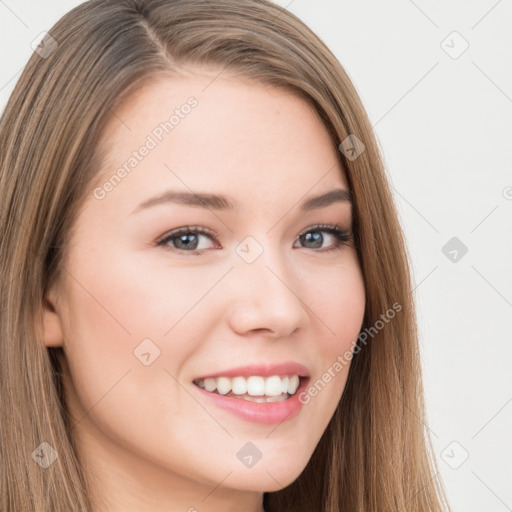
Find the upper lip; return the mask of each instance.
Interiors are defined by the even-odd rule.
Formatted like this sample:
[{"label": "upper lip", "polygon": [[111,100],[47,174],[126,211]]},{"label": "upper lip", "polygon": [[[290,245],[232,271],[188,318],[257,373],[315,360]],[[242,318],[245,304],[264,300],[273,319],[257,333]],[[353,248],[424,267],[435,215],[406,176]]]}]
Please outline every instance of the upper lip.
[{"label": "upper lip", "polygon": [[259,376],[266,377],[276,375],[297,375],[300,377],[309,377],[310,375],[309,370],[303,365],[299,363],[290,361],[276,364],[257,364],[238,367],[223,370],[198,377],[194,380],[200,379],[224,377],[234,377],[241,376],[245,377],[252,376]]}]

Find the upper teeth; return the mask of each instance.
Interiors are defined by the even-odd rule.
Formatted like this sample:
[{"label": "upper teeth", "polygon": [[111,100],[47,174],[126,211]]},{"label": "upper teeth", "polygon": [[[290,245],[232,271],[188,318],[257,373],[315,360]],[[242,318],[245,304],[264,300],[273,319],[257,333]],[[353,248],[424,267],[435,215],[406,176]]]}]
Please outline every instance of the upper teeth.
[{"label": "upper teeth", "polygon": [[283,376],[274,375],[266,378],[259,376],[251,376],[247,378],[241,376],[232,378],[228,377],[209,378],[196,380],[197,385],[211,392],[216,391],[223,396],[231,391],[237,395],[243,395],[247,393],[252,396],[278,396],[284,393],[294,394],[299,386],[299,375]]}]

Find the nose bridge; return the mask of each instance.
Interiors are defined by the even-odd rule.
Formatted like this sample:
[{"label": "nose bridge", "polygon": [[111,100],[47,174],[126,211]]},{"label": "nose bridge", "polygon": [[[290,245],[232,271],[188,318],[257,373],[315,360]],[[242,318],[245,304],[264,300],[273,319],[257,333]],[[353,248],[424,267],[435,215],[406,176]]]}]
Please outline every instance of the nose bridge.
[{"label": "nose bridge", "polygon": [[235,281],[232,290],[232,300],[236,303],[232,306],[233,314],[231,318],[234,330],[243,331],[258,329],[268,329],[280,336],[286,336],[305,324],[307,317],[305,306],[301,299],[299,288],[282,251],[277,247],[268,242],[258,241],[252,237],[248,237],[236,247],[235,269],[232,276]]}]

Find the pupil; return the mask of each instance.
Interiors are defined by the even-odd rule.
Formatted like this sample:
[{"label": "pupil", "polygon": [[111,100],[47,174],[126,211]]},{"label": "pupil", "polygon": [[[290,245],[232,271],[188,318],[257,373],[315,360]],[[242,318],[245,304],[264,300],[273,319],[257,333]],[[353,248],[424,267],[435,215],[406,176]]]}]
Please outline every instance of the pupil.
[{"label": "pupil", "polygon": [[312,232],[308,233],[307,233],[303,236],[306,241],[311,241],[315,242],[314,248],[315,246],[315,248],[323,246],[322,245],[323,239],[323,235],[319,232],[310,233]]},{"label": "pupil", "polygon": [[[184,247],[177,247],[180,248],[190,248],[192,245],[194,249],[197,247],[197,235],[193,234],[184,234],[186,235],[181,235],[178,239],[179,244],[181,244],[184,240]],[[192,237],[196,237],[196,240],[190,241],[191,236]]]}]

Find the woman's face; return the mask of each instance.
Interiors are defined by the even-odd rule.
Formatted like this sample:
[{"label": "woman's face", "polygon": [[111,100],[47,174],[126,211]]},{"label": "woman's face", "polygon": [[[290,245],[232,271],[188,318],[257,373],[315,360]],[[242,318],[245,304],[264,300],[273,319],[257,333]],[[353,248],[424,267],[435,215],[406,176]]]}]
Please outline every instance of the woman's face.
[{"label": "woman's face", "polygon": [[[183,79],[162,79],[139,91],[113,115],[103,138],[109,152],[78,219],[66,253],[64,279],[51,290],[45,316],[46,345],[63,345],[67,364],[63,378],[77,444],[89,473],[97,476],[97,485],[126,508],[137,500],[162,504],[171,495],[173,504],[205,510],[217,500],[261,498],[261,492],[281,489],[296,479],[305,467],[337,407],[345,385],[349,367],[346,359],[341,371],[335,363],[343,353],[352,349],[362,324],[365,302],[363,280],[355,249],[320,224],[351,230],[352,205],[342,196],[306,204],[313,198],[348,186],[329,136],[313,109],[289,92],[231,76],[199,73]],[[249,396],[262,395],[262,383],[269,395],[284,391],[287,380],[250,378],[276,376],[300,376],[302,396],[263,404],[220,394],[233,379],[207,380],[220,388],[215,392],[203,390],[193,381],[213,375],[236,377],[236,392],[249,385]],[[314,398],[306,393],[320,379],[322,383]],[[197,227],[199,233],[187,232],[187,227]],[[252,364],[259,367],[232,371]],[[321,376],[330,371],[330,382]]]}]

